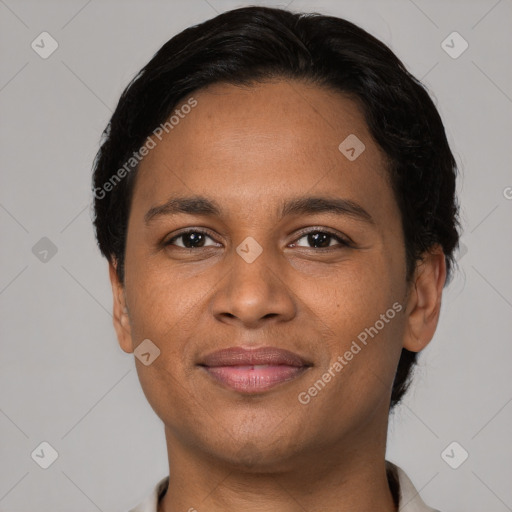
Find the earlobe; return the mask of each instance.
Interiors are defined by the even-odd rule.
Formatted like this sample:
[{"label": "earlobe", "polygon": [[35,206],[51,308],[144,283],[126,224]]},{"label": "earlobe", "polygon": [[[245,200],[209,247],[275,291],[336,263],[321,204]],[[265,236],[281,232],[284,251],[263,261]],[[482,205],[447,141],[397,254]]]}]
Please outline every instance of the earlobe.
[{"label": "earlobe", "polygon": [[129,353],[133,353],[133,347],[131,333],[131,329],[128,309],[126,303],[123,285],[120,283],[117,275],[115,262],[109,262],[109,275],[111,283],[113,296],[113,323],[117,336],[119,345],[124,352]]},{"label": "earlobe", "polygon": [[408,351],[418,352],[424,349],[433,338],[439,319],[443,289],[446,278],[446,263],[444,254],[440,246],[436,246],[429,252],[424,254],[422,261],[418,262],[411,287],[406,309],[407,323],[403,345]]}]

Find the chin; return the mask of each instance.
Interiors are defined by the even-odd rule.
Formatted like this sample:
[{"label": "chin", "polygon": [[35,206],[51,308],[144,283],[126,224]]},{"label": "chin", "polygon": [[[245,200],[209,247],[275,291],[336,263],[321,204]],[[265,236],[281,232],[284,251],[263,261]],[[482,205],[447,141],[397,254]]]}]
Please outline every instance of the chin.
[{"label": "chin", "polygon": [[[235,442],[232,436],[226,436],[213,446],[204,447],[214,459],[235,470],[256,474],[274,473],[296,467],[294,461],[301,451],[300,447],[289,442],[285,442],[284,439],[293,439],[297,437],[291,434],[285,436],[276,429],[271,429],[268,436],[261,435],[257,436],[244,434],[244,438],[240,438]],[[278,439],[276,433],[280,434]],[[211,437],[207,440],[211,442]]]}]

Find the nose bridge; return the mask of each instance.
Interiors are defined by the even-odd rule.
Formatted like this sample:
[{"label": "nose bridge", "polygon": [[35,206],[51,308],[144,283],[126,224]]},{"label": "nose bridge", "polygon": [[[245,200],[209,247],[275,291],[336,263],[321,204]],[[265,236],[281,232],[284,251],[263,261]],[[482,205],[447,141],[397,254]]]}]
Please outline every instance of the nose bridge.
[{"label": "nose bridge", "polygon": [[259,237],[262,243],[258,242],[257,235],[244,238],[241,243],[233,247],[233,251],[230,256],[232,269],[223,285],[214,298],[213,305],[213,313],[219,318],[234,317],[248,326],[257,324],[261,319],[279,316],[289,318],[294,314],[294,303],[288,289],[283,280],[279,277],[278,258],[275,248],[271,247]]},{"label": "nose bridge", "polygon": [[[236,248],[236,253],[243,261],[250,265],[260,258],[260,265],[262,260],[264,261],[269,255],[269,250],[271,250],[267,242],[263,244],[266,246],[266,253],[265,258],[261,258],[264,251],[263,246],[252,236],[247,236]],[[237,260],[235,256],[235,263]]]},{"label": "nose bridge", "polygon": [[[275,286],[275,266],[273,250],[268,243],[264,243],[260,244],[254,236],[248,236],[235,248],[232,258],[233,267],[232,280],[232,291],[237,298],[247,304],[253,303],[256,305],[258,301],[267,301],[272,294],[272,290]],[[262,240],[261,235],[258,239]]]}]

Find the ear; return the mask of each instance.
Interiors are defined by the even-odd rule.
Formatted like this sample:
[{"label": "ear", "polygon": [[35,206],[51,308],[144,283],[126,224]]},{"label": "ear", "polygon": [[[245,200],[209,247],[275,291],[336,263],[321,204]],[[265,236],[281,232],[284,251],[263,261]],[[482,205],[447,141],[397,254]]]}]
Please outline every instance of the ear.
[{"label": "ear", "polygon": [[113,298],[113,322],[120,347],[127,353],[132,353],[134,349],[132,344],[131,329],[128,311],[126,303],[123,284],[119,280],[116,270],[116,262],[109,262],[109,275],[112,288]]},{"label": "ear", "polygon": [[440,314],[442,294],[446,278],[446,265],[444,252],[440,246],[436,245],[432,250],[424,254],[422,260],[417,263],[413,281],[410,285],[406,309],[407,323],[404,338],[403,347],[413,352],[418,352],[425,348],[433,337],[437,326]]}]

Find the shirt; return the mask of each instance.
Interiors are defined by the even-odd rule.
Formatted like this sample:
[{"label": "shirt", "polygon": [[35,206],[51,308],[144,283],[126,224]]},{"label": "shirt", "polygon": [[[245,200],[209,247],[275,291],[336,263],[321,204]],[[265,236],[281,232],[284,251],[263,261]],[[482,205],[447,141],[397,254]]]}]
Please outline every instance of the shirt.
[{"label": "shirt", "polygon": [[[440,512],[429,507],[424,503],[415,487],[407,475],[401,468],[386,460],[386,466],[388,473],[388,478],[393,479],[395,485],[391,485],[392,489],[396,485],[398,497],[398,510],[401,512]],[[164,495],[168,486],[169,476],[166,476],[159,481],[148,496],[134,508],[128,512],[157,512],[157,507],[159,499]]]}]

